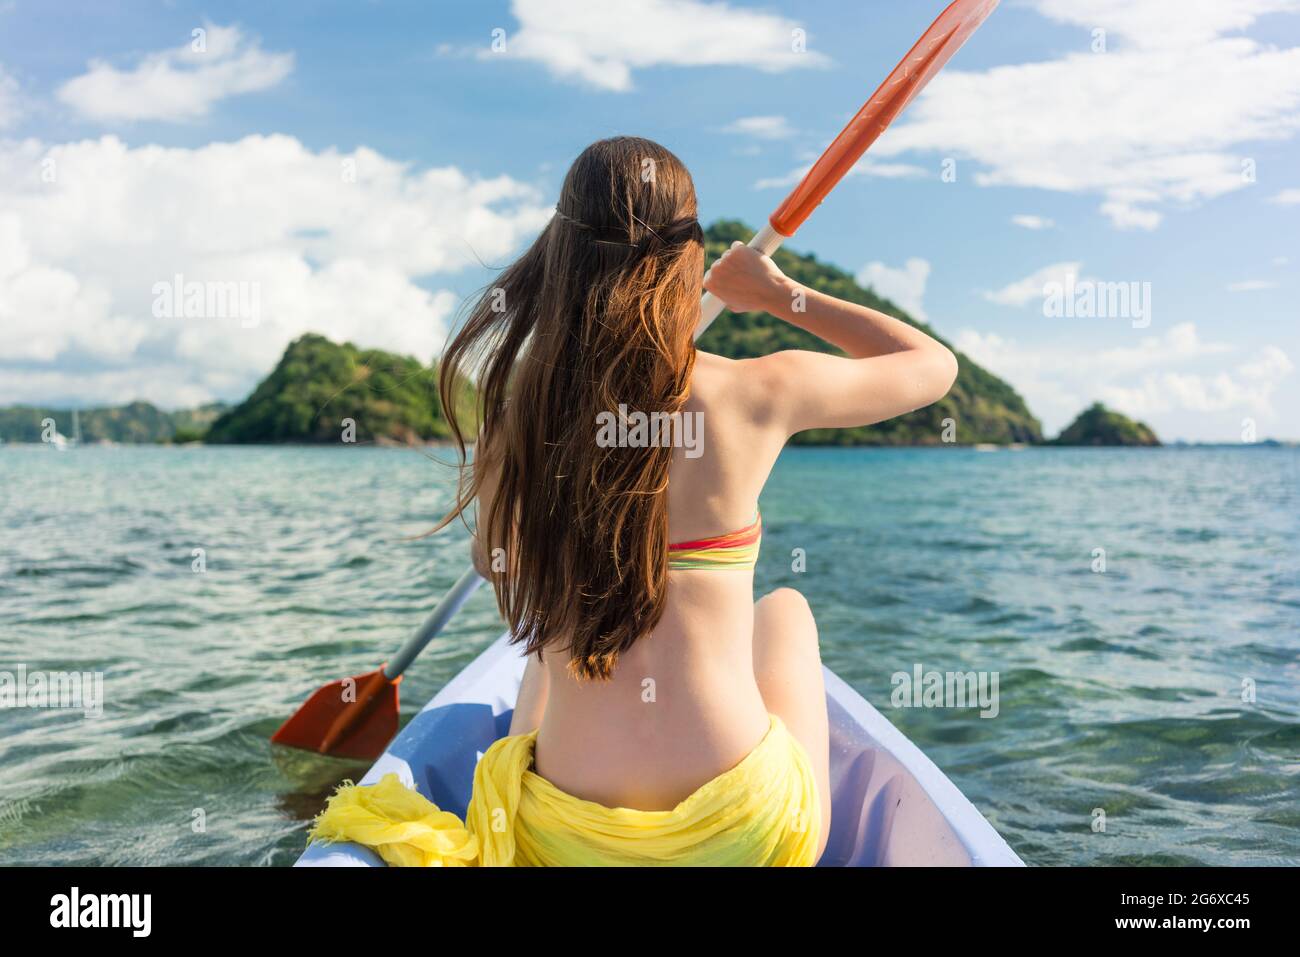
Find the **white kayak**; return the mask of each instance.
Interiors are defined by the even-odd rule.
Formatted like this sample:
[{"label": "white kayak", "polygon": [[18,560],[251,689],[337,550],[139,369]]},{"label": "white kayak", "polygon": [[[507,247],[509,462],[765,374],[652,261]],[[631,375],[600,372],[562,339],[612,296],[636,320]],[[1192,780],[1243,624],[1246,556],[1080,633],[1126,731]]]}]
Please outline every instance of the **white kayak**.
[{"label": "white kayak", "polygon": [[[983,816],[931,760],[864,699],[829,669],[824,669],[830,733],[833,804],[831,835],[819,866],[1024,866],[1021,860]],[[507,733],[524,668],[524,658],[501,637],[446,685],[402,731],[359,783],[372,784],[391,771],[440,807],[463,816],[468,803],[475,763],[493,742]],[[382,860],[368,849],[352,844],[313,844],[295,866],[384,866]]]}]

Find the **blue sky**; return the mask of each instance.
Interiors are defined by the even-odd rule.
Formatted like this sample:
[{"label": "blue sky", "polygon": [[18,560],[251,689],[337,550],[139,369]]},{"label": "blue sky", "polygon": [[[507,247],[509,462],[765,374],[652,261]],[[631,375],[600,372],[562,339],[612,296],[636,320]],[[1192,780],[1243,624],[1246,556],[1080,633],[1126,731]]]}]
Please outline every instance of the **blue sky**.
[{"label": "blue sky", "polygon": [[[730,216],[758,225],[943,6],[927,1],[717,3],[704,0],[288,3],[0,2],[0,401],[95,404],[145,398],[167,407],[243,397],[293,337],[307,330],[432,357],[461,301],[492,276],[477,263],[505,264],[545,222],[567,163],[591,140],[620,132],[649,136],[674,150],[694,173],[704,221]],[[1295,301],[1300,219],[1300,0],[1003,0],[999,10],[790,243],[869,281],[1021,390],[1050,433],[1097,398],[1150,422],[1165,439],[1240,441],[1244,436],[1300,438],[1300,328]],[[1150,309],[1117,317],[1044,315],[1044,288],[1072,273],[1079,283],[1131,283]],[[246,283],[256,309],[203,315],[160,315],[156,285],[184,281]],[[803,30],[805,50],[791,50],[792,30]]]}]

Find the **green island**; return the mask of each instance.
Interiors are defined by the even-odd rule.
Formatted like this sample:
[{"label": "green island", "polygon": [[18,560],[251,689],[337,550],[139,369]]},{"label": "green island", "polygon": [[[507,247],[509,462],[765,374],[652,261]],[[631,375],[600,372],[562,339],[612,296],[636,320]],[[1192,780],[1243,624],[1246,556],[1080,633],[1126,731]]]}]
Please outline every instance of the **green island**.
[{"label": "green island", "polygon": [[39,443],[51,428],[68,439],[77,438],[86,443],[136,443],[183,442],[200,440],[228,405],[216,401],[196,408],[167,412],[147,402],[137,401],[121,406],[81,409],[75,417],[73,409],[23,405],[0,408],[0,440],[16,443]]},{"label": "green island", "polygon": [[[77,426],[84,442],[265,444],[270,443],[335,443],[343,440],[366,444],[413,445],[446,440],[450,434],[438,395],[436,369],[412,357],[333,341],[307,333],[291,343],[273,370],[245,400],[233,406],[213,402],[198,408],[168,412],[142,401],[115,407],[80,410]],[[1057,438],[1045,443],[1040,424],[1011,385],[958,352],[960,371],[951,392],[937,404],[883,423],[860,428],[809,430],[792,438],[795,444],[845,446],[900,446],[957,444],[1159,445],[1149,427],[1094,404]],[[732,358],[749,358],[782,349],[837,350],[806,332],[763,312],[723,313],[700,341],[700,348]],[[773,257],[785,273],[805,286],[888,313],[942,340],[934,331],[870,289],[859,285],[850,273],[820,261],[812,254],[782,250]],[[0,407],[0,441],[40,442],[48,430],[43,424],[52,419],[58,432],[72,438],[72,410],[29,406]],[[747,242],[754,232],[741,222],[723,219],[706,230],[706,254],[710,263],[735,241]],[[457,399],[472,419],[472,395],[468,391]]]},{"label": "green island", "polygon": [[375,349],[360,349],[351,343],[337,344],[317,334],[306,334],[290,344],[277,365],[247,399],[215,420],[204,441],[215,443],[334,443],[342,438],[359,443],[414,445],[451,437],[438,394],[436,370],[411,357]]},{"label": "green island", "polygon": [[1100,401],[1087,408],[1055,439],[1048,444],[1064,446],[1158,446],[1162,444],[1150,427],[1107,408]]}]

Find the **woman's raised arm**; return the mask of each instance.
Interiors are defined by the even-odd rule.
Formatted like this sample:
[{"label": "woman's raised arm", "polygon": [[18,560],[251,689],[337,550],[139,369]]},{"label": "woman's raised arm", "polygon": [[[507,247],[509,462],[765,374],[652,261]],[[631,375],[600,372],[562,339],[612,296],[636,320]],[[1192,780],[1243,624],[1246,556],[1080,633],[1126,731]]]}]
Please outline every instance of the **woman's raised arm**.
[{"label": "woman's raised arm", "polygon": [[741,363],[739,381],[745,385],[758,417],[781,426],[790,434],[810,428],[842,428],[873,424],[931,404],[946,395],[958,372],[956,358],[946,346],[913,326],[868,307],[835,298],[796,283],[784,275],[771,259],[737,242],[706,274],[704,286],[737,311],[762,309],[813,334],[846,352],[846,357],[800,350],[783,351]]}]

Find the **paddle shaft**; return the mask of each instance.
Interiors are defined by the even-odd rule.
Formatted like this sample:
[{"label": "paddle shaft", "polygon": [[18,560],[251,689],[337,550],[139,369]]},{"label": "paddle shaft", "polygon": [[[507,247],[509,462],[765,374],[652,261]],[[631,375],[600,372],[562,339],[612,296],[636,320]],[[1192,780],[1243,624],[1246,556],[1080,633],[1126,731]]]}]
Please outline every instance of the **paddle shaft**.
[{"label": "paddle shaft", "polygon": [[384,675],[392,681],[400,676],[436,635],[440,632],[484,581],[471,564],[445,594],[434,610],[416,632],[384,667]]},{"label": "paddle shaft", "polygon": [[[763,254],[771,255],[786,239],[790,238],[861,157],[992,12],[1000,0],[954,0],[939,16],[831,143],[769,218],[768,222],[747,245]],[[724,308],[722,301],[706,291],[701,304],[701,319],[695,335],[697,340]]]}]

